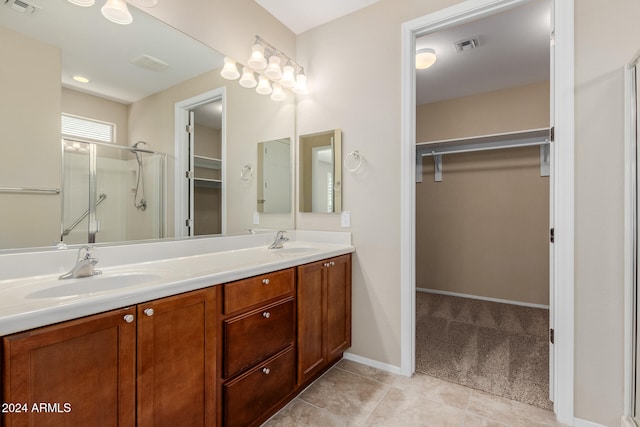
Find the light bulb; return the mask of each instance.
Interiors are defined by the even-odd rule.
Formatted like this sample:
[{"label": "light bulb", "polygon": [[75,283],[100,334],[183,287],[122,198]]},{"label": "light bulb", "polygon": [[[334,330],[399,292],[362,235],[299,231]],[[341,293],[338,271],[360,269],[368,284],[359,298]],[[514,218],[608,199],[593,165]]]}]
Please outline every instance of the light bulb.
[{"label": "light bulb", "polygon": [[288,88],[292,88],[295,86],[295,82],[294,69],[291,65],[287,65],[283,67],[283,72],[282,77],[279,82],[281,86]]},{"label": "light bulb", "polygon": [[240,85],[246,88],[251,88],[256,87],[257,83],[256,79],[255,78],[253,70],[247,67],[243,67],[243,71],[242,76],[239,81]]},{"label": "light bulb", "polygon": [[282,101],[286,99],[286,94],[283,89],[279,84],[274,83],[273,86],[273,90],[271,95],[271,99],[274,101]]},{"label": "light bulb", "polygon": [[415,63],[416,69],[422,70],[430,67],[436,63],[437,59],[434,49],[425,48],[420,50],[416,54],[416,58]]},{"label": "light bulb", "polygon": [[259,76],[259,80],[256,88],[256,92],[262,95],[268,95],[272,93],[272,89],[269,80],[263,76]]},{"label": "light bulb", "polygon": [[305,74],[301,73],[296,76],[296,83],[293,89],[294,92],[298,94],[306,94],[308,93],[307,82],[307,78]]},{"label": "light bulb", "polygon": [[264,55],[264,47],[259,44],[254,44],[252,47],[252,52],[250,57],[247,63],[249,66],[255,70],[262,70],[267,67],[267,62]]},{"label": "light bulb", "polygon": [[224,57],[224,65],[220,73],[222,77],[229,80],[233,80],[237,79],[240,75],[236,65],[236,61],[228,57]]},{"label": "light bulb", "polygon": [[134,20],[124,0],[107,0],[101,10],[102,15],[107,19],[113,22],[121,25],[125,25],[129,24]]},{"label": "light bulb", "polygon": [[280,67],[280,59],[277,55],[273,55],[269,57],[269,64],[267,68],[264,73],[267,77],[273,80],[279,80],[282,76],[282,71]]}]

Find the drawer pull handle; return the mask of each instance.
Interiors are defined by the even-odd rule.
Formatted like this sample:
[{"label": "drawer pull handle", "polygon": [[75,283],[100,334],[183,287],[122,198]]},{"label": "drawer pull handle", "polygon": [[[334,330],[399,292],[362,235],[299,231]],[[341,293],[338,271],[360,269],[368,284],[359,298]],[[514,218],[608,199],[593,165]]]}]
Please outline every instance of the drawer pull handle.
[{"label": "drawer pull handle", "polygon": [[128,314],[124,316],[124,319],[126,323],[132,323],[135,319],[134,315],[130,314]]},{"label": "drawer pull handle", "polygon": [[270,316],[270,312],[263,312],[262,316],[267,319],[269,319],[271,315]]},{"label": "drawer pull handle", "polygon": [[269,375],[270,373],[270,369],[266,367],[262,369],[262,371],[265,375]]},{"label": "drawer pull handle", "polygon": [[152,308],[148,308],[144,310],[144,314],[145,314],[150,317],[151,315],[152,317],[154,313],[154,309]]},{"label": "drawer pull handle", "polygon": [[267,278],[266,278],[262,280],[262,283],[266,285],[268,285],[270,282],[271,281]]}]

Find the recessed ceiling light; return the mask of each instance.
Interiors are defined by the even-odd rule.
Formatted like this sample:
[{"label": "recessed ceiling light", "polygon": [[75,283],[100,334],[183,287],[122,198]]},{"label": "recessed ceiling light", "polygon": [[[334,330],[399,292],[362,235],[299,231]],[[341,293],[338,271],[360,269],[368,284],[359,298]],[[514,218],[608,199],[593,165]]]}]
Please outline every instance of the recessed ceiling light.
[{"label": "recessed ceiling light", "polygon": [[75,75],[71,77],[74,79],[72,80],[74,80],[81,83],[89,83],[90,81],[88,78],[80,75]]},{"label": "recessed ceiling light", "polygon": [[436,63],[437,58],[434,50],[429,48],[425,48],[417,51],[416,56],[416,69],[422,70],[430,67]]}]

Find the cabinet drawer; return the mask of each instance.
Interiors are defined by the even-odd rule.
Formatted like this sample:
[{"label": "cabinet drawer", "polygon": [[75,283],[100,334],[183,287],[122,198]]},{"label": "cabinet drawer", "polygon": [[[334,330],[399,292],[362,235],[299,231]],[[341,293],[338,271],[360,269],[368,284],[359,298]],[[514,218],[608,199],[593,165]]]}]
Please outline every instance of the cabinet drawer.
[{"label": "cabinet drawer", "polygon": [[224,313],[227,314],[253,306],[269,300],[275,298],[287,295],[292,295],[294,290],[295,271],[292,267],[291,269],[283,270],[238,281],[223,285]]},{"label": "cabinet drawer", "polygon": [[248,426],[270,410],[293,390],[295,383],[295,357],[293,347],[259,365],[237,379],[228,383],[223,386],[223,417],[225,426]]},{"label": "cabinet drawer", "polygon": [[294,314],[294,300],[290,298],[282,302],[263,307],[243,315],[226,320],[223,325],[224,377],[229,378],[261,360],[293,344],[295,319]]}]

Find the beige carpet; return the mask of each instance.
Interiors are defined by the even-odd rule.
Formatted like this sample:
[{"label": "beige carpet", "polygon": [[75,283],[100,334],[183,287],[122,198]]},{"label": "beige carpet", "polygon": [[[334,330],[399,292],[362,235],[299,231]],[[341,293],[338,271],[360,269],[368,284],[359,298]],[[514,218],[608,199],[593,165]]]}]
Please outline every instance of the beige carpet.
[{"label": "beige carpet", "polygon": [[455,297],[417,292],[416,307],[416,371],[445,380],[546,409],[552,409],[552,403],[548,398],[549,383],[548,310]]}]

